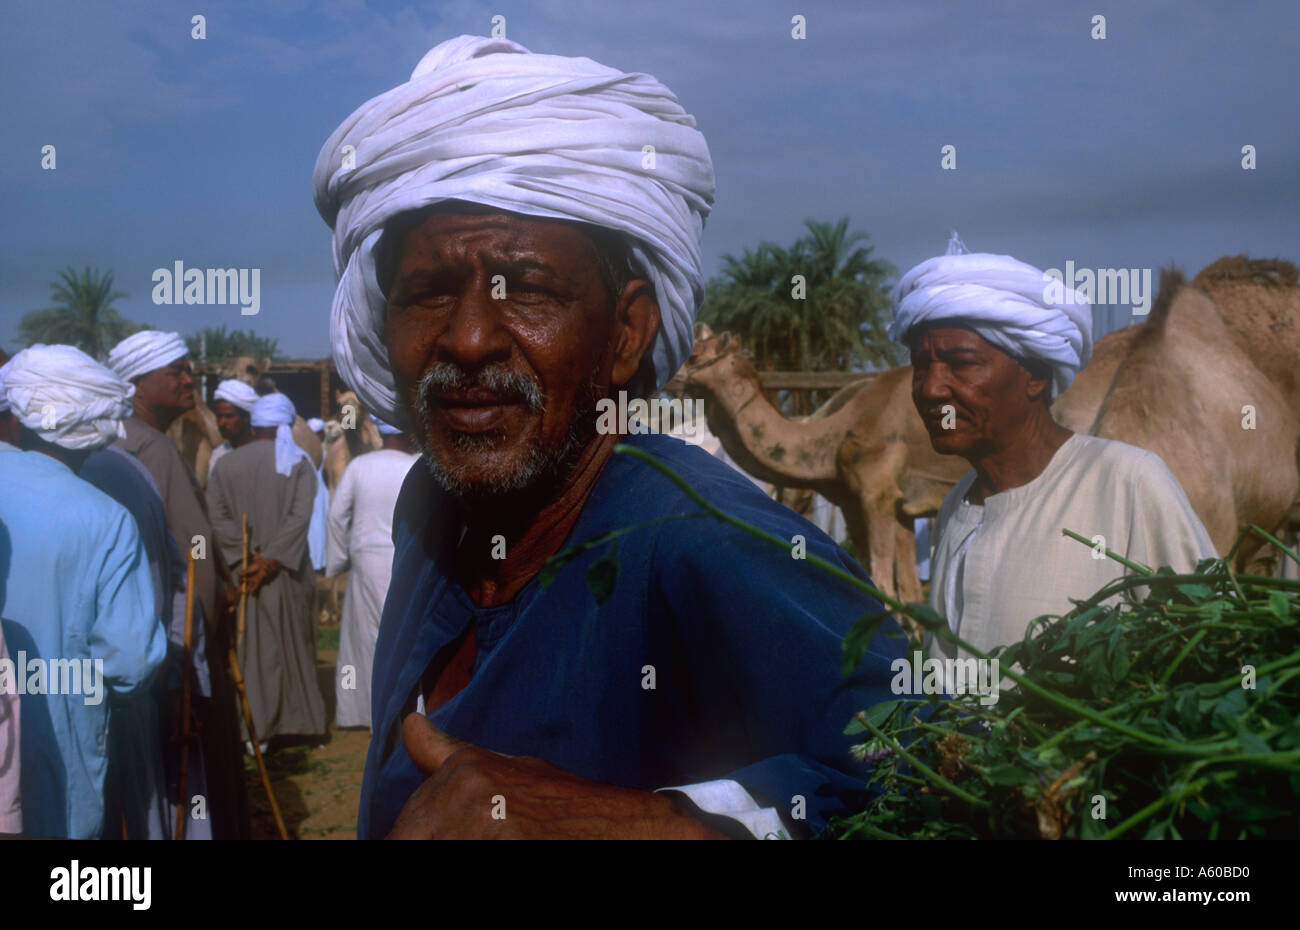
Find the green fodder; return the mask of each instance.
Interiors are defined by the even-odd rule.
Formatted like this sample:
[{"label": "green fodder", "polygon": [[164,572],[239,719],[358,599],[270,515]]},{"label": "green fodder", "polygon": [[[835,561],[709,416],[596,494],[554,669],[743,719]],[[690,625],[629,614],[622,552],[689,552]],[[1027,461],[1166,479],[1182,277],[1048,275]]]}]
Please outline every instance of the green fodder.
[{"label": "green fodder", "polygon": [[[1294,800],[1300,793],[1300,581],[1233,573],[1226,559],[1205,560],[1186,576],[1127,563],[1135,573],[1110,584],[1063,616],[1038,618],[1021,642],[991,652],[1015,683],[988,707],[974,693],[947,700],[920,697],[886,702],[858,714],[846,732],[865,736],[854,754],[876,760],[869,786],[877,793],[867,810],[832,822],[823,838],[1298,838],[1300,831]],[[956,643],[937,616],[918,605],[908,605],[919,621]],[[846,661],[852,654],[870,630],[857,628],[846,641]],[[1256,526],[1251,531],[1297,558]]]}]

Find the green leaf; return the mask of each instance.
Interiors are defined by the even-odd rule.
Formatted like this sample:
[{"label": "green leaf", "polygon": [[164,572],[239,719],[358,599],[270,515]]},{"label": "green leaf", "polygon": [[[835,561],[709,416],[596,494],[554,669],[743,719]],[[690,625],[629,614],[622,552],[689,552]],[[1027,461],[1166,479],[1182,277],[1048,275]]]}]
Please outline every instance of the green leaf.
[{"label": "green leaf", "polygon": [[1007,786],[1018,786],[1028,781],[1030,776],[1028,772],[1014,765],[1006,764],[994,768],[985,773],[985,780],[992,784]]},{"label": "green leaf", "polygon": [[1186,598],[1187,601],[1192,604],[1198,604],[1213,596],[1214,590],[1209,585],[1199,584],[1186,583],[1176,585],[1175,589]]},{"label": "green leaf", "polygon": [[549,587],[568,560],[561,555],[556,555],[548,559],[543,565],[539,572],[539,581],[543,589]]},{"label": "green leaf", "polygon": [[[904,701],[899,700],[883,702],[875,705],[862,713],[873,726],[884,729],[888,721]],[[848,735],[853,735],[867,731],[867,727],[862,724],[855,716],[843,732]]]},{"label": "green leaf", "polygon": [[1235,735],[1238,729],[1238,722],[1247,710],[1247,700],[1245,692],[1240,689],[1233,689],[1215,704],[1212,714],[1212,722],[1216,729]]},{"label": "green leaf", "polygon": [[865,615],[857,620],[843,641],[841,669],[842,674],[847,676],[855,670],[884,619],[890,616],[888,612],[883,611]]},{"label": "green leaf", "polygon": [[591,565],[586,574],[586,581],[598,605],[604,605],[612,595],[617,577],[619,566],[615,556],[617,544],[612,542],[607,553]]},{"label": "green leaf", "polygon": [[1248,753],[1268,753],[1272,751],[1271,748],[1265,740],[1258,735],[1244,728],[1238,731],[1237,738],[1243,752]]},{"label": "green leaf", "polygon": [[1272,591],[1269,596],[1269,606],[1271,610],[1277,618],[1285,623],[1289,621],[1291,614],[1291,609],[1293,602],[1289,596],[1285,591]]}]

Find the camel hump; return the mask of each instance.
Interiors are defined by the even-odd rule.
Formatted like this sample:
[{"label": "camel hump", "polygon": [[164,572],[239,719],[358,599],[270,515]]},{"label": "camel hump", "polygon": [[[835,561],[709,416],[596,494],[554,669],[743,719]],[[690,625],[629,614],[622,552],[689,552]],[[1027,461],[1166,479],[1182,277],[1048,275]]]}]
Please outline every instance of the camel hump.
[{"label": "camel hump", "polygon": [[1187,282],[1184,274],[1172,265],[1162,269],[1160,273],[1158,294],[1153,304],[1147,322],[1151,332],[1162,328],[1170,315],[1170,311],[1176,295]]},{"label": "camel hump", "polygon": [[1295,288],[1300,282],[1300,273],[1295,264],[1279,258],[1267,259],[1252,259],[1243,253],[1233,256],[1224,256],[1202,269],[1192,282],[1195,286],[1212,291],[1216,285],[1232,282],[1248,283],[1270,288]]}]

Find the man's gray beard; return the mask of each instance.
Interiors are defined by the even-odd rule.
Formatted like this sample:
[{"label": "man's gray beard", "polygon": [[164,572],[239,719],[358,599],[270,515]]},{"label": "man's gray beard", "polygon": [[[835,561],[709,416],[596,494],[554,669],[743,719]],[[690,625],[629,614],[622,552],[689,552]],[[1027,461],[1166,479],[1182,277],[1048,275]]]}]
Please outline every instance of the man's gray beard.
[{"label": "man's gray beard", "polygon": [[[482,387],[505,399],[522,401],[531,413],[545,416],[545,398],[538,382],[501,364],[485,367],[473,377],[451,362],[438,362],[426,372],[419,383],[416,396],[417,432],[426,465],[435,479],[447,491],[470,505],[499,506],[528,498],[558,486],[569,474],[595,432],[597,398],[594,371],[580,391],[565,439],[559,447],[547,450],[532,447],[523,461],[511,470],[487,475],[485,479],[471,481],[466,473],[474,467],[452,468],[440,460],[430,438],[432,420],[436,409],[435,392],[441,389],[465,390]],[[501,429],[481,434],[454,433],[452,442],[457,452],[468,457],[489,453],[506,439]]]}]

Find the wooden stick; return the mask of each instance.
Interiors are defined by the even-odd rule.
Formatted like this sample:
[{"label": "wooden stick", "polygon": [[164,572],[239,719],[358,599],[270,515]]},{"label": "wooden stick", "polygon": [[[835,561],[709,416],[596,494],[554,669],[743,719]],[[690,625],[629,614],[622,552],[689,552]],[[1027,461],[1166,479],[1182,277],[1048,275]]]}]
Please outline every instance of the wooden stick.
[{"label": "wooden stick", "polygon": [[186,790],[189,750],[191,735],[190,725],[191,703],[192,648],[195,577],[195,561],[192,548],[187,555],[184,648],[184,673],[182,693],[181,742],[175,836],[177,840],[184,840],[188,808]]},{"label": "wooden stick", "polygon": [[274,795],[270,779],[259,744],[255,726],[235,646],[231,645],[228,656],[231,674],[240,698],[244,717],[252,747],[267,796],[281,839],[285,841],[289,838]]},{"label": "wooden stick", "polygon": [[[237,643],[241,645],[245,632],[247,592],[246,580],[241,577],[240,582],[240,597],[238,609]],[[242,560],[241,569],[246,571],[248,567],[248,515],[245,511],[242,516]]]}]

